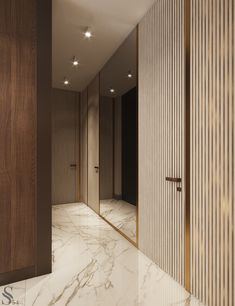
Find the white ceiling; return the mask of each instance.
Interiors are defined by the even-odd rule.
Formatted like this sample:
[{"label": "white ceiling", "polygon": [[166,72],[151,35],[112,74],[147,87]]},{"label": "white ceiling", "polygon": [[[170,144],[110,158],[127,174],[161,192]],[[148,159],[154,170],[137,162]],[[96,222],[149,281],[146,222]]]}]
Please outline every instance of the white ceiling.
[{"label": "white ceiling", "polygon": [[[104,65],[142,18],[156,0],[53,0],[53,87],[58,88],[80,91],[84,89]],[[83,32],[87,26],[91,27],[94,36],[89,40],[84,38]],[[73,56],[76,56],[80,63],[78,67],[74,68],[71,63]],[[70,80],[70,84],[69,88],[65,88],[63,84],[64,76]]]}]

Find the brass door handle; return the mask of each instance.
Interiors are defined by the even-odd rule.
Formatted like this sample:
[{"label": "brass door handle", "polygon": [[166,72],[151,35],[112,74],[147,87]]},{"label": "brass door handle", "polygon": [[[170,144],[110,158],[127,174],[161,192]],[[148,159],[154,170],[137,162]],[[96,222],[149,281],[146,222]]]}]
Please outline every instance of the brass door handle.
[{"label": "brass door handle", "polygon": [[182,179],[180,178],[166,177],[166,181],[177,183],[183,182],[182,181]]},{"label": "brass door handle", "polygon": [[77,166],[77,164],[70,164],[71,169],[72,168],[76,168]]},{"label": "brass door handle", "polygon": [[96,171],[97,174],[99,172],[99,168],[100,167],[96,166],[94,168]]}]

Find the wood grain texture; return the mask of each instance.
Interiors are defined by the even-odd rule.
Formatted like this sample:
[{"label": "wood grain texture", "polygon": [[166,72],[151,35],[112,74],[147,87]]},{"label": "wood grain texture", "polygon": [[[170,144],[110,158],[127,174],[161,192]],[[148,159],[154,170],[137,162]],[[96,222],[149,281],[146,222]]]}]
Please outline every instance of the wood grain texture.
[{"label": "wood grain texture", "polygon": [[99,214],[99,172],[94,168],[99,166],[99,97],[100,93],[99,88],[99,75],[97,75],[93,81],[92,81],[88,87],[88,204],[95,212]]},{"label": "wood grain texture", "polygon": [[[0,4],[0,51],[1,55],[0,66],[1,95],[0,100],[0,190],[1,194],[0,205],[0,283],[3,284],[9,281],[13,282],[22,278],[49,272],[51,268],[51,227],[50,210],[46,210],[51,207],[50,184],[50,160],[51,156],[50,145],[50,109],[51,71],[51,38],[50,34],[51,8],[51,1],[29,1],[3,0]],[[46,269],[40,269],[42,265]],[[41,156],[45,157],[44,161]]]},{"label": "wood grain texture", "polygon": [[234,242],[234,146],[235,136],[234,115],[235,106],[234,95],[235,81],[234,77],[235,61],[234,63],[235,49],[234,41],[235,29],[234,19],[235,13],[234,0],[192,0],[191,18],[191,63],[192,67],[191,112],[191,201],[192,205],[191,222],[192,241],[191,246],[192,293],[205,303],[212,306],[231,306],[235,304]]},{"label": "wood grain texture", "polygon": [[[51,187],[51,132],[51,112],[52,66],[52,0],[37,0],[37,179],[37,235],[36,258],[36,275],[40,275],[48,273],[51,271],[51,251],[52,245],[51,241],[52,237],[52,232]],[[27,10],[27,6],[23,8]]]},{"label": "wood grain texture", "polygon": [[[79,201],[78,193],[79,185],[77,178],[77,172],[79,172],[79,152],[78,148],[79,138],[78,124],[79,112],[79,93],[65,90],[53,89],[52,94],[52,203],[55,204],[74,203]],[[70,167],[71,164],[76,164],[78,167]]]},{"label": "wood grain texture", "polygon": [[88,201],[88,190],[87,186],[88,176],[88,135],[87,131],[88,125],[88,100],[87,89],[86,89],[81,93],[80,110],[80,201],[86,203],[87,205]]},{"label": "wood grain texture", "polygon": [[1,162],[0,169],[0,183],[1,195],[0,208],[1,212],[0,233],[0,243],[1,247],[0,262],[0,273],[26,268],[35,264],[35,250],[36,182],[36,86],[36,64],[37,60],[36,53],[36,1],[23,0],[19,6],[18,1],[1,1],[1,2],[1,9],[6,15],[0,22],[0,37],[1,59],[0,63],[1,77],[1,88],[0,109],[1,107],[0,158]]},{"label": "wood grain texture", "polygon": [[[185,211],[184,192],[184,63],[184,0],[158,0],[139,25],[139,246],[142,251],[180,283],[184,286],[184,215]],[[165,177],[182,177],[182,183],[166,182]],[[176,191],[177,186],[182,186],[182,193]]]}]

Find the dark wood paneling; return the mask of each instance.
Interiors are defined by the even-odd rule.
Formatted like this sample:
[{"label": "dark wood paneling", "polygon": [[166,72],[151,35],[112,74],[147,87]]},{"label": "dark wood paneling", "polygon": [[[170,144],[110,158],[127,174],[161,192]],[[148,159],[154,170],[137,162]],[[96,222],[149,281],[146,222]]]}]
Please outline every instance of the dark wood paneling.
[{"label": "dark wood paneling", "polygon": [[52,16],[52,0],[37,0],[37,247],[36,251],[37,261],[37,266],[36,275],[42,275],[51,271],[51,204],[51,104],[52,70],[52,60],[51,56],[52,52]]},{"label": "dark wood paneling", "polygon": [[[50,138],[50,101],[51,79],[51,36],[50,32],[51,8],[51,1],[13,0],[2,0],[0,4],[0,82],[1,86],[0,107],[0,240],[0,284],[29,277],[38,272],[41,262],[47,263],[45,273],[50,271],[51,263],[51,232],[50,159],[50,149],[51,145]],[[38,217],[41,223],[36,223]]]},{"label": "dark wood paneling", "polygon": [[[1,6],[7,17],[1,20],[0,46],[1,50],[1,83],[3,87],[1,94],[1,136],[0,140],[1,154],[0,184],[1,194],[0,208],[1,214],[0,235],[1,246],[0,267],[1,273],[22,269],[34,265],[35,261],[35,224],[36,168],[36,132],[35,128],[36,116],[36,65],[35,6],[35,1],[21,1],[21,6],[18,5],[17,1],[2,1]],[[24,36],[23,25],[27,33]],[[27,6],[27,10],[23,9]]]},{"label": "dark wood paneling", "polygon": [[[3,233],[10,233],[11,208],[11,110],[9,106],[9,101],[11,98],[11,76],[10,72],[11,66],[11,53],[9,53],[11,41],[9,36],[4,36],[0,34],[0,48],[1,52],[0,61],[0,82],[1,86],[0,105],[0,192],[1,196],[0,201],[0,234],[0,250],[5,250],[0,252],[0,273],[8,271],[11,267],[11,246],[9,242],[9,236]],[[4,22],[0,22],[1,25]]]}]

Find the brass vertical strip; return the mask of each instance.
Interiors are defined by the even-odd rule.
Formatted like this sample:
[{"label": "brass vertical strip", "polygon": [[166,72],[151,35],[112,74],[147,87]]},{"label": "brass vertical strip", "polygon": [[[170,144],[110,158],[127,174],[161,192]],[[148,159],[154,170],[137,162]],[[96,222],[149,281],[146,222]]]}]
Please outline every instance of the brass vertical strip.
[{"label": "brass vertical strip", "polygon": [[[205,253],[206,261],[204,266],[205,284],[205,301],[208,305],[209,299],[209,264],[210,260],[209,243],[209,221],[208,223],[209,215],[209,198],[208,194],[209,184],[208,185],[209,172],[208,162],[209,152],[209,106],[208,102],[209,98],[209,56],[208,58],[209,50],[209,33],[208,18],[205,19],[205,39],[204,37],[205,44],[205,52],[206,56],[204,57],[205,73],[205,130],[205,155],[206,153],[205,160],[205,193],[204,198],[205,204],[204,202],[205,208],[205,236],[206,234],[204,247],[206,251]],[[206,17],[209,15],[209,1],[205,1],[205,11],[204,13]]]},{"label": "brass vertical strip", "polygon": [[190,0],[185,0],[184,5],[184,31],[185,65],[185,76],[184,74],[185,82],[185,288],[191,292],[190,275],[190,89],[191,85],[190,80],[190,24],[191,20],[190,15],[191,12],[190,7]]},{"label": "brass vertical strip", "polygon": [[235,301],[233,299],[233,284],[234,280],[233,277],[234,273],[232,268],[234,264],[233,260],[234,256],[233,247],[233,214],[234,192],[234,143],[233,139],[234,129],[234,106],[233,102],[234,88],[233,69],[234,61],[233,63],[234,51],[233,41],[234,23],[233,6],[234,1],[230,0],[228,4],[229,16],[229,40],[228,38],[229,44],[229,53],[228,57],[229,59],[228,63],[229,69],[229,120],[230,124],[229,133],[229,140],[230,144],[229,151],[230,152],[229,161],[230,166],[229,171],[230,191],[230,195],[228,213],[229,242],[228,255],[229,256],[228,261],[229,278],[228,292],[229,306],[233,305]]}]

